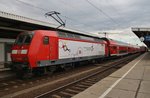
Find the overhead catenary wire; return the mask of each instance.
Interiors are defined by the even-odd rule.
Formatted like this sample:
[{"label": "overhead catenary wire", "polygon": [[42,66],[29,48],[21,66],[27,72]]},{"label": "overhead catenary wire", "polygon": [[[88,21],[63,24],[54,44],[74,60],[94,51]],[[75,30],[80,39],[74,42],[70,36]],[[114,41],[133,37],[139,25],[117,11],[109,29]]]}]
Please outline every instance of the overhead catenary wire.
[{"label": "overhead catenary wire", "polygon": [[[25,2],[21,0],[15,0],[30,7],[36,8],[43,11],[48,12],[50,11],[47,9],[42,8],[34,5],[30,3]],[[71,18],[67,16],[61,15],[60,13],[60,17],[61,16],[68,19],[77,23],[78,22],[79,24],[78,20]],[[80,30],[76,28],[72,28],[72,29],[80,32],[89,33],[89,31],[84,31],[86,30],[82,31],[84,30]],[[90,25],[84,24],[80,22],[80,24],[84,25],[88,25],[85,27],[92,27]],[[55,25],[54,23],[53,25]],[[52,24],[52,23],[51,22],[51,24]],[[70,29],[71,29],[71,28],[70,27]]]},{"label": "overhead catenary wire", "polygon": [[117,12],[117,15],[120,15],[120,13],[116,7],[111,3],[109,3],[113,0],[104,0],[108,3],[106,4],[109,4],[111,8],[115,11],[116,14]]},{"label": "overhead catenary wire", "polygon": [[[111,18],[111,21],[119,27],[120,26],[116,20],[115,20],[106,13],[101,9],[96,6],[94,7],[96,7],[102,11],[103,13],[101,14],[103,14],[109,18],[110,20]],[[72,5],[67,5],[67,3],[62,0],[58,0],[68,7],[72,8],[76,8]],[[111,8],[112,6],[114,10],[116,10],[118,14],[120,12],[117,11],[118,10],[114,8],[116,7],[113,7],[114,6],[110,4],[111,6]],[[89,0],[87,2],[91,3]],[[105,24],[107,22],[102,23]],[[105,1],[109,2],[107,0]],[[84,13],[83,10],[82,13]],[[93,2],[92,4],[94,5]],[[121,14],[119,14],[119,15],[120,15]],[[106,26],[107,26],[107,25],[106,24]]]},{"label": "overhead catenary wire", "polygon": [[[94,26],[94,25],[85,24],[76,19],[68,17],[69,16],[61,15],[60,13],[60,16],[64,17],[64,18],[69,20],[73,22],[71,23],[74,23],[71,25],[75,26],[77,25],[73,25],[75,22],[77,24],[86,26],[86,28],[90,28]],[[43,11],[48,12],[49,12],[49,10],[38,6],[32,4],[24,1],[22,0],[15,0],[23,4],[31,7],[36,8]],[[64,4],[65,4],[65,3],[64,2]],[[67,24],[66,23],[66,25],[67,25]],[[106,27],[107,29],[107,26]]]},{"label": "overhead catenary wire", "polygon": [[[67,4],[64,0],[59,0],[61,3],[65,5],[65,7],[72,8],[76,9],[77,8],[73,5],[71,5]],[[88,24],[83,24],[88,27],[93,27],[95,25],[92,25],[92,26]],[[70,18],[66,16],[62,16],[67,18],[71,20],[73,19]],[[80,12],[84,13],[86,12],[78,9]],[[107,22],[101,21],[101,23],[105,24]],[[74,21],[75,21],[77,20],[72,20]],[[79,21],[78,23],[80,23]],[[85,17],[84,16],[84,18],[85,18]],[[107,27],[107,26],[106,25],[106,27]]]},{"label": "overhead catenary wire", "polygon": [[[33,7],[46,12],[50,12],[48,11],[50,10],[42,8],[34,5],[30,3],[25,2],[21,0],[15,0],[17,1],[28,6]],[[73,22],[78,23],[84,25],[88,27],[92,27],[86,24],[84,24],[75,19],[71,18],[67,16],[63,15],[60,14],[60,16],[64,17],[64,18],[68,19]]]},{"label": "overhead catenary wire", "polygon": [[[75,5],[69,5],[64,1],[66,0],[58,0],[61,2],[67,7],[73,8],[77,9],[73,6]],[[106,24],[106,22],[104,21],[99,22],[102,24]],[[90,26],[86,24],[85,26],[92,27],[90,24]],[[80,12],[84,13],[84,11],[80,10]],[[103,26],[107,28],[109,26],[105,25],[107,26]]]},{"label": "overhead catenary wire", "polygon": [[113,23],[118,25],[119,27],[119,24],[115,21],[117,20],[115,20],[110,16],[101,9],[94,4],[90,1],[88,0],[84,0],[88,3],[101,13],[111,20]]}]

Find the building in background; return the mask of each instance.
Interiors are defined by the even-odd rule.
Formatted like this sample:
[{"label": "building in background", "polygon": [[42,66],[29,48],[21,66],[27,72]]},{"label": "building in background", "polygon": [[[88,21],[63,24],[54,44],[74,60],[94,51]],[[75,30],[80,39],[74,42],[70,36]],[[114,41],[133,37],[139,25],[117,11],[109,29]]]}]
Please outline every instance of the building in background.
[{"label": "building in background", "polygon": [[11,60],[10,54],[11,52],[11,48],[15,40],[13,39],[0,38],[0,65],[3,65],[5,63],[9,63]]}]

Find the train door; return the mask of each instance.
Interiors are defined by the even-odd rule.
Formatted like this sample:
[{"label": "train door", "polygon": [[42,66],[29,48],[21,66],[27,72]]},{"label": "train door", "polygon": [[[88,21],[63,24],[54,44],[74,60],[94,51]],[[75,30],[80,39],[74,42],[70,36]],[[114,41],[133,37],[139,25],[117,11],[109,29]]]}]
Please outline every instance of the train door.
[{"label": "train door", "polygon": [[58,59],[58,38],[54,37],[51,37],[50,40],[50,47],[49,45],[50,49],[50,60],[54,60]]},{"label": "train door", "polygon": [[48,36],[44,36],[43,41],[43,46],[41,50],[42,50],[41,53],[42,53],[41,56],[44,60],[49,60],[50,58],[49,53],[50,55],[50,46],[49,48],[50,44],[50,37]]}]

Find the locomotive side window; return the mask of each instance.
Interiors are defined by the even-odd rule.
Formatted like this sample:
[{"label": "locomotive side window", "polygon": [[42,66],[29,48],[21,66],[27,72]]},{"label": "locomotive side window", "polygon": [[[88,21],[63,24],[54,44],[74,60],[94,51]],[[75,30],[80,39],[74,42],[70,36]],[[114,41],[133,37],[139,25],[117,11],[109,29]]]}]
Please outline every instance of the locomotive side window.
[{"label": "locomotive side window", "polygon": [[49,44],[49,37],[48,36],[44,36],[43,41],[44,46],[45,45]]},{"label": "locomotive side window", "polygon": [[94,38],[85,36],[80,36],[81,39],[85,40],[94,41]]},{"label": "locomotive side window", "polygon": [[65,32],[58,32],[59,36],[59,37],[63,37],[66,38],[67,36]]},{"label": "locomotive side window", "polygon": [[70,38],[74,38],[74,34],[67,33],[67,36]]},{"label": "locomotive side window", "polygon": [[74,37],[78,39],[80,39],[80,36],[76,34],[74,34]]},{"label": "locomotive side window", "polygon": [[103,40],[96,38],[95,37],[94,41],[99,42],[103,42]]}]

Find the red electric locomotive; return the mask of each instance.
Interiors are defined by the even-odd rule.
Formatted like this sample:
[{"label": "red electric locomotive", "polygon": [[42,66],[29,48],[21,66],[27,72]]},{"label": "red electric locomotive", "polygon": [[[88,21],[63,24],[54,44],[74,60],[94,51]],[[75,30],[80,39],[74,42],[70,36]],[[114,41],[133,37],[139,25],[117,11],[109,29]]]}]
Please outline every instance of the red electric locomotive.
[{"label": "red electric locomotive", "polygon": [[108,56],[107,51],[107,42],[97,37],[82,34],[78,33],[62,31],[57,31],[39,30],[35,30],[37,31],[28,32],[24,32],[20,34],[19,34],[13,47],[12,48],[11,59],[12,57],[12,63],[11,67],[20,73],[18,75],[22,76],[29,72],[29,71],[36,74],[40,73],[49,72],[53,72],[58,66],[66,68],[64,67],[72,66],[76,62],[87,61],[99,59]]}]

